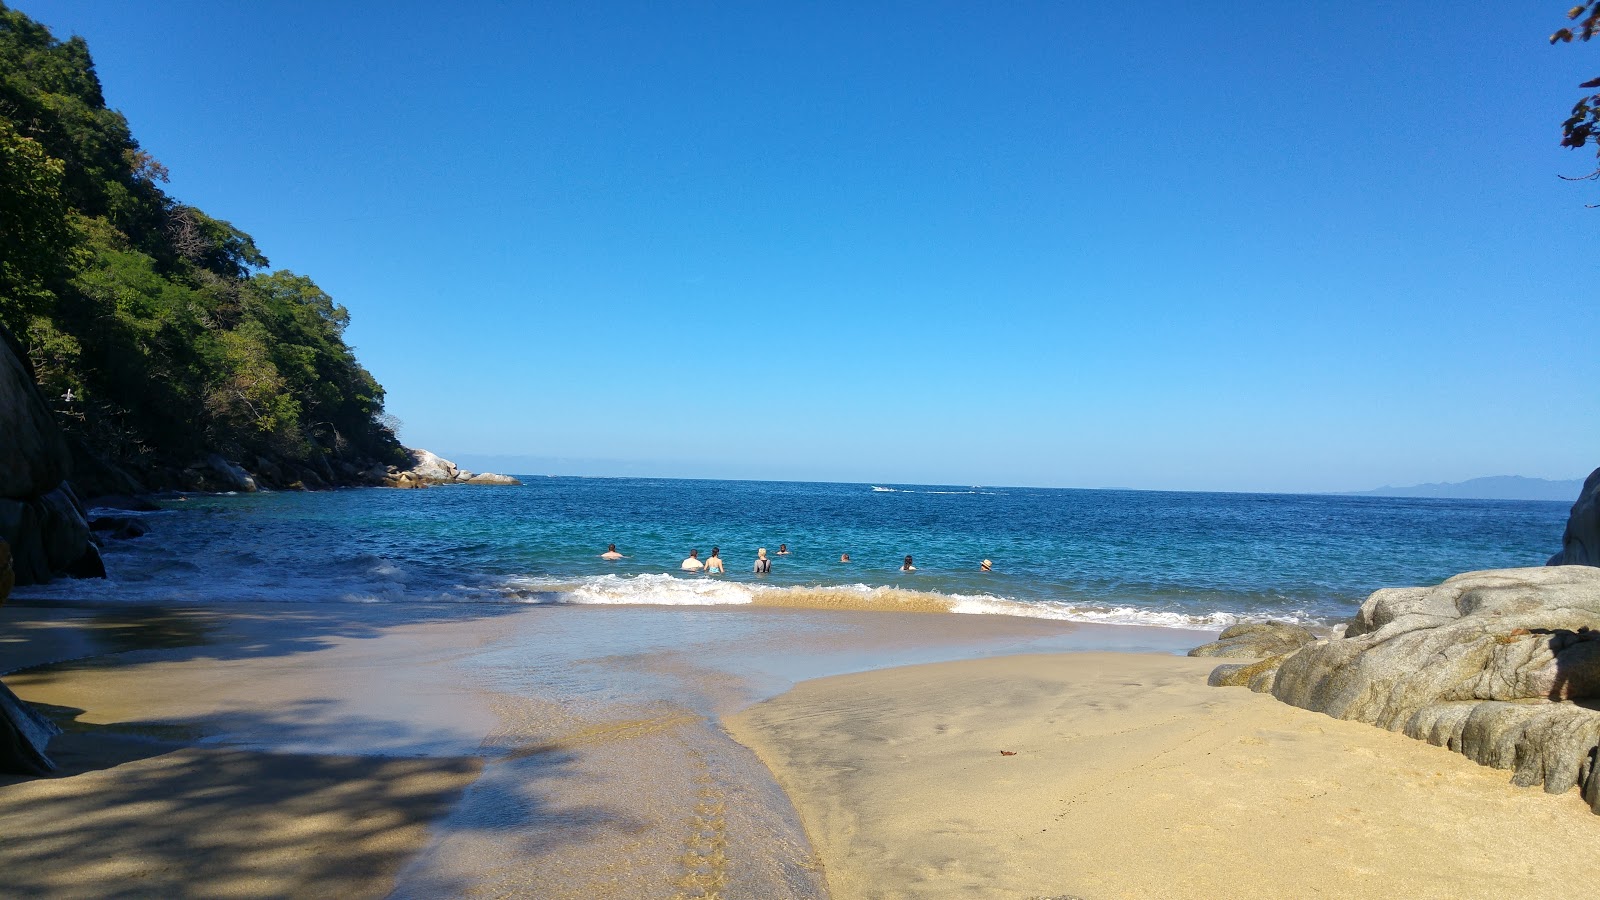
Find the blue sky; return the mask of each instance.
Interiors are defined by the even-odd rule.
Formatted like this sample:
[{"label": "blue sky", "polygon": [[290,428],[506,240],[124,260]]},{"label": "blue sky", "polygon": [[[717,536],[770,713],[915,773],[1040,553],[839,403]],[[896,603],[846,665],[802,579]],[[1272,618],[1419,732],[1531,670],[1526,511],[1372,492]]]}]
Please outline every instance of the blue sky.
[{"label": "blue sky", "polygon": [[353,313],[348,337],[387,391],[405,441],[461,461],[525,472],[1223,490],[1335,490],[1506,474],[1572,479],[1600,464],[1600,400],[1590,239],[1600,227],[1600,185],[1558,180],[1591,169],[1594,155],[1559,148],[1559,124],[1587,78],[1600,74],[1600,47],[1548,47],[1561,4],[1023,4],[496,4],[128,3],[17,2],[59,35],[87,38],[109,99],[172,174],[171,193],[251,232],[275,265],[310,275]]}]

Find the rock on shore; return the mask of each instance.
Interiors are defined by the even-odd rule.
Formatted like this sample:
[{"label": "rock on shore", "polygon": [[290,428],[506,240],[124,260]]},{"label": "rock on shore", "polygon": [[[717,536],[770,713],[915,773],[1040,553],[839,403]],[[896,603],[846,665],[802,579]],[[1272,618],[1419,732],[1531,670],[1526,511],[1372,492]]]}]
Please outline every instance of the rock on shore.
[{"label": "rock on shore", "polygon": [[1470,572],[1456,576],[1435,587],[1386,589],[1375,592],[1364,603],[1343,637],[1316,641],[1288,654],[1250,666],[1223,666],[1213,673],[1212,684],[1243,684],[1293,705],[1375,725],[1455,750],[1484,765],[1514,770],[1513,783],[1558,793],[1579,787],[1590,806],[1600,814],[1600,569],[1583,565]]},{"label": "rock on shore", "polygon": [[1600,467],[1588,476],[1570,513],[1563,537],[1562,549],[1552,556],[1547,565],[1583,565],[1600,567]]},{"label": "rock on shore", "polygon": [[405,469],[391,468],[384,481],[387,486],[401,488],[418,488],[430,485],[450,484],[505,485],[521,485],[520,481],[514,477],[491,473],[476,474],[459,468],[456,464],[429,451],[420,449],[411,451],[412,465]]},{"label": "rock on shore", "polygon": [[1234,625],[1222,631],[1218,640],[1189,651],[1187,655],[1193,657],[1212,657],[1261,659],[1287,654],[1315,640],[1315,635],[1305,628],[1291,623],[1269,622],[1265,623],[1246,623]]}]

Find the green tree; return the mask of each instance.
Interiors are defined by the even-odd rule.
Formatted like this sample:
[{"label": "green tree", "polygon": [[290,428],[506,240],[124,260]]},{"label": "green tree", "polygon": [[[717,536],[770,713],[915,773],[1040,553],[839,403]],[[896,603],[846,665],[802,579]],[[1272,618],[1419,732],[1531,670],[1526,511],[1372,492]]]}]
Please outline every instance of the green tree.
[{"label": "green tree", "polygon": [[78,249],[80,238],[62,188],[64,163],[49,156],[38,142],[20,135],[10,121],[0,119],[0,321],[17,333],[22,333],[33,316],[52,308],[56,289],[83,261]]},{"label": "green tree", "polygon": [[79,37],[59,42],[42,26],[0,2],[0,317],[24,344],[48,397],[58,397],[64,426],[100,454],[159,473],[215,450],[247,460],[258,454],[307,465],[326,475],[332,462],[396,461],[401,449],[383,411],[383,391],[342,338],[350,314],[309,279],[287,271],[265,272],[268,260],[244,230],[166,195],[167,170],[135,141],[123,116],[107,108],[87,45]]}]

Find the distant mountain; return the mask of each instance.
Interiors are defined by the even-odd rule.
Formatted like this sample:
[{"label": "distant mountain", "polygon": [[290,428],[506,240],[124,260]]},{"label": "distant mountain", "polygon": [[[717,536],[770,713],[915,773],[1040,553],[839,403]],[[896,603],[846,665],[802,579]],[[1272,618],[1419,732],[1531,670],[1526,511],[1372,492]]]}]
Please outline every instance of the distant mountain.
[{"label": "distant mountain", "polygon": [[1575,501],[1582,487],[1583,479],[1555,480],[1517,476],[1488,476],[1457,483],[1431,483],[1402,487],[1386,486],[1371,490],[1344,492],[1349,494],[1403,497],[1539,500]]}]

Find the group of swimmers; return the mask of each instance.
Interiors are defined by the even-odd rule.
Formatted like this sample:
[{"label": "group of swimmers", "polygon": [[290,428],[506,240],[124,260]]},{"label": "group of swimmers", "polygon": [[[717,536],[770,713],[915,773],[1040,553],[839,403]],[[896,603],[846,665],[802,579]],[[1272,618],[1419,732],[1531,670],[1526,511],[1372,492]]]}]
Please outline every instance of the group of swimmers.
[{"label": "group of swimmers", "polygon": [[[705,560],[700,560],[698,549],[692,549],[680,565],[681,570],[691,572],[701,572],[709,575],[724,574],[725,566],[718,547],[714,546]],[[757,574],[770,574],[772,563],[765,548],[758,548],[753,570]],[[612,543],[600,558],[608,560],[618,560],[626,558]],[[917,571],[912,561],[914,556],[907,554],[899,571],[906,572]],[[980,562],[980,571],[985,573],[992,572],[992,561],[986,558]],[[786,544],[780,544],[775,556],[790,555]],[[840,555],[840,563],[851,563],[850,553],[846,552]]]}]

